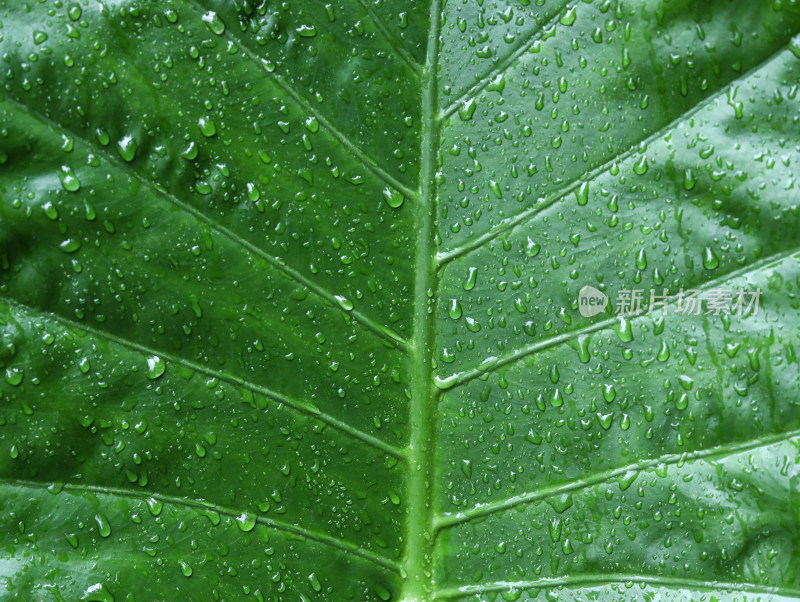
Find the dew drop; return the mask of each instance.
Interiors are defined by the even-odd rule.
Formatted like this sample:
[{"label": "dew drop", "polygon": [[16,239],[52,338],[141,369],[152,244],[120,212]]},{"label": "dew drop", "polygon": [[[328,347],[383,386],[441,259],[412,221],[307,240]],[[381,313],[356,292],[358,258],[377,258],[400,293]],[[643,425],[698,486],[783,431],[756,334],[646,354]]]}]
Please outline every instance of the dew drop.
[{"label": "dew drop", "polygon": [[561,24],[567,26],[571,26],[575,23],[576,19],[576,11],[575,7],[570,7],[561,18],[560,21]]},{"label": "dew drop", "polygon": [[222,35],[225,31],[225,25],[215,11],[209,11],[202,16],[202,20],[204,21],[211,32],[217,35]]},{"label": "dew drop", "polygon": [[69,254],[74,253],[81,248],[81,242],[79,238],[71,237],[64,240],[59,246],[60,250],[65,253]]},{"label": "dew drop", "polygon": [[467,278],[462,284],[463,289],[467,291],[471,290],[475,287],[477,280],[478,267],[470,267],[468,273]]},{"label": "dew drop", "polygon": [[461,305],[458,299],[453,298],[450,302],[450,306],[448,312],[450,319],[457,320],[461,317],[463,313]]},{"label": "dew drop", "polygon": [[132,162],[135,156],[138,146],[137,142],[130,136],[126,136],[117,142],[117,149],[120,156],[127,162]]},{"label": "dew drop", "polygon": [[166,367],[166,362],[158,356],[152,356],[147,359],[147,370],[146,374],[148,379],[154,380],[159,378],[165,373]]},{"label": "dew drop", "polygon": [[474,98],[468,100],[463,102],[458,111],[459,117],[464,121],[469,121],[474,114],[477,106]]},{"label": "dew drop", "polygon": [[98,528],[98,532],[100,536],[105,538],[109,536],[111,532],[111,526],[106,516],[101,513],[97,513],[94,518],[97,524]]},{"label": "dew drop", "polygon": [[207,137],[211,137],[215,135],[217,130],[215,123],[211,118],[207,117],[201,117],[198,121],[199,126],[202,134]]},{"label": "dew drop", "polygon": [[79,180],[72,169],[68,166],[65,165],[61,167],[59,175],[62,186],[64,189],[70,192],[75,192],[80,189],[81,185]]},{"label": "dew drop", "polygon": [[42,210],[49,219],[54,220],[58,219],[59,215],[57,208],[53,205],[51,201],[46,201],[42,206]]},{"label": "dew drop", "polygon": [[589,182],[583,182],[580,186],[575,192],[576,197],[578,204],[582,206],[587,204],[589,199]]},{"label": "dew drop", "polygon": [[193,569],[192,568],[187,562],[183,561],[179,561],[180,567],[181,565],[181,570],[182,574],[186,577],[190,577],[193,573]]},{"label": "dew drop", "polygon": [[16,368],[6,368],[5,373],[5,381],[12,386],[16,386],[20,385],[23,379],[24,373],[20,370]]},{"label": "dew drop", "polygon": [[405,200],[405,196],[398,191],[390,187],[386,187],[383,191],[384,198],[389,206],[393,208],[398,208],[402,206]]},{"label": "dew drop", "polygon": [[243,513],[235,519],[238,527],[241,531],[246,532],[252,531],[254,529],[256,522],[255,518],[246,513]]},{"label": "dew drop", "polygon": [[702,264],[705,269],[712,270],[718,268],[720,264],[720,260],[719,258],[711,247],[705,247],[703,253]]},{"label": "dew drop", "polygon": [[646,174],[649,168],[648,162],[646,156],[642,156],[634,165],[633,169],[636,174],[641,175]]},{"label": "dew drop", "polygon": [[296,29],[297,34],[301,37],[314,37],[318,34],[315,26],[303,25]]},{"label": "dew drop", "polygon": [[345,311],[352,311],[354,307],[353,302],[343,296],[337,295],[336,294],[335,298],[340,307]]}]

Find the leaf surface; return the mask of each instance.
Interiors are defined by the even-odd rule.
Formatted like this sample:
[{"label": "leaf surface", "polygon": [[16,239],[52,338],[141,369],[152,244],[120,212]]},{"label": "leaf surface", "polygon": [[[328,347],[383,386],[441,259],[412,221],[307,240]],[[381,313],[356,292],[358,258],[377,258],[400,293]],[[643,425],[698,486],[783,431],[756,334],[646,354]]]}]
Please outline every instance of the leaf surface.
[{"label": "leaf surface", "polygon": [[[800,9],[794,1],[363,0],[268,2],[248,0],[0,0],[0,478],[1,598],[36,600],[498,600],[779,600],[800,598],[798,331],[800,165]],[[721,290],[761,292],[758,311],[714,311],[708,299]],[[612,303],[594,317],[582,316],[577,295],[585,285],[603,291]],[[621,293],[643,290],[645,309],[628,317],[615,312]],[[678,292],[693,290],[707,299],[697,315],[684,311]],[[650,290],[671,295],[664,307],[650,306]]]}]

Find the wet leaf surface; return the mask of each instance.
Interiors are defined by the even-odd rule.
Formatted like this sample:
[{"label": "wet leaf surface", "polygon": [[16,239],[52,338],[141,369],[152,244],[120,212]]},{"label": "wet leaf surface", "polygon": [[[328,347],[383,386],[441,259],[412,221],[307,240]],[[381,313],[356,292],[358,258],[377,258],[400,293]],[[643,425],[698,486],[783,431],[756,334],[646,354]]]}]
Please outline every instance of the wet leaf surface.
[{"label": "wet leaf surface", "polygon": [[4,600],[575,600],[764,601],[800,598],[798,327],[800,200],[800,5],[794,1],[359,0],[270,2],[254,0],[0,0],[0,591]]}]

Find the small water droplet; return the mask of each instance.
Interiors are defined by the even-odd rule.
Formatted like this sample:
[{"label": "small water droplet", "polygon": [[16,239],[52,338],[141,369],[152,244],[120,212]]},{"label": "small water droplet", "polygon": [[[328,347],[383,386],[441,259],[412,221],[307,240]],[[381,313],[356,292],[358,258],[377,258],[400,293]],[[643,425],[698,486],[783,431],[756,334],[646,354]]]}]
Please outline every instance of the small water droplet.
[{"label": "small water droplet", "polygon": [[463,313],[461,305],[458,299],[453,298],[450,302],[450,306],[448,312],[451,319],[457,320],[461,317]]},{"label": "small water droplet", "polygon": [[53,205],[51,201],[47,200],[42,205],[42,209],[45,214],[49,219],[54,220],[58,219],[59,215],[57,208]]},{"label": "small water droplet", "polygon": [[384,198],[389,206],[393,208],[399,208],[404,204],[405,198],[403,194],[391,187],[386,187],[383,191]]},{"label": "small water droplet", "polygon": [[193,570],[191,566],[186,562],[181,560],[179,563],[181,567],[181,571],[182,573],[185,577],[189,577],[193,574]]},{"label": "small water droplet", "polygon": [[246,513],[243,513],[235,519],[238,527],[241,531],[246,532],[252,531],[256,523],[256,518]]},{"label": "small water droplet", "polygon": [[470,267],[468,273],[467,278],[462,284],[463,289],[467,291],[471,290],[475,287],[477,280],[478,267]]},{"label": "small water droplet", "polygon": [[576,19],[576,7],[570,7],[561,18],[559,22],[563,25],[567,26],[571,26],[575,23]]},{"label": "small water droplet", "polygon": [[319,123],[316,117],[311,116],[307,119],[305,123],[307,129],[312,133],[317,133],[319,130]]},{"label": "small water droplet", "polygon": [[5,381],[12,386],[18,386],[22,382],[24,374],[22,371],[16,368],[6,368],[5,373]]},{"label": "small water droplet", "polygon": [[111,526],[106,516],[101,513],[97,513],[94,518],[98,528],[98,532],[100,536],[105,538],[109,536],[111,532]]},{"label": "small water droplet", "polygon": [[158,356],[152,356],[147,359],[147,370],[146,374],[148,379],[154,380],[160,377],[165,373],[166,367],[166,362]]},{"label": "small water droplet", "polygon": [[649,166],[647,159],[647,157],[643,155],[634,165],[633,169],[635,173],[639,175],[643,175],[647,173]]},{"label": "small water droplet", "polygon": [[337,302],[342,309],[346,311],[352,311],[354,307],[353,302],[343,296],[337,295],[336,294],[335,298]]},{"label": "small water droplet", "polygon": [[580,186],[575,192],[576,197],[578,204],[582,206],[587,204],[589,199],[589,182],[583,182]]},{"label": "small water droplet", "polygon": [[202,19],[206,24],[209,29],[213,33],[217,35],[222,35],[225,31],[225,25],[215,11],[209,11],[203,15]]},{"label": "small water droplet", "polygon": [[477,105],[475,99],[471,97],[471,99],[464,101],[459,108],[458,113],[461,120],[465,121],[469,121],[472,117],[476,109]]},{"label": "small water droplet", "polygon": [[301,37],[316,37],[317,33],[316,27],[313,25],[307,26],[309,25],[302,25],[296,29],[297,34]]},{"label": "small water droplet", "polygon": [[62,165],[59,174],[60,180],[64,189],[70,192],[75,192],[79,190],[81,186],[80,182],[71,167],[64,165]]},{"label": "small water droplet", "polygon": [[719,258],[711,247],[705,247],[703,253],[702,264],[705,269],[712,270],[718,268],[720,264],[720,260]]},{"label": "small water droplet", "polygon": [[69,254],[74,253],[81,248],[81,241],[79,238],[71,237],[64,240],[59,246],[60,250],[65,253]]},{"label": "small water droplet", "polygon": [[121,157],[127,162],[132,162],[135,156],[138,146],[137,142],[130,136],[125,136],[117,142],[117,150]]},{"label": "small water droplet", "polygon": [[215,135],[217,131],[215,122],[209,117],[201,117],[198,121],[199,126],[202,134],[207,137],[211,137]]}]

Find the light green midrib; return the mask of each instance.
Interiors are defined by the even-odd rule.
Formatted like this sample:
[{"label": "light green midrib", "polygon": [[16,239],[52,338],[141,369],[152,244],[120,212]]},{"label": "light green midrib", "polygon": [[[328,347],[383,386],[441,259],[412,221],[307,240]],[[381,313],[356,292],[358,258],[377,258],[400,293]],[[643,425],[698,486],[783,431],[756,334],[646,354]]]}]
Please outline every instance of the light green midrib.
[{"label": "light green midrib", "polygon": [[418,237],[415,258],[415,277],[411,363],[412,367],[407,489],[408,497],[404,561],[402,566],[404,574],[402,600],[406,602],[421,602],[434,599],[434,517],[432,495],[435,472],[435,446],[438,393],[433,380],[433,349],[435,310],[437,282],[435,252],[436,184],[436,165],[440,134],[437,80],[438,49],[441,12],[441,0],[433,0],[430,9],[430,29],[427,46],[426,59],[421,78],[422,125],[420,182],[415,224]]}]

